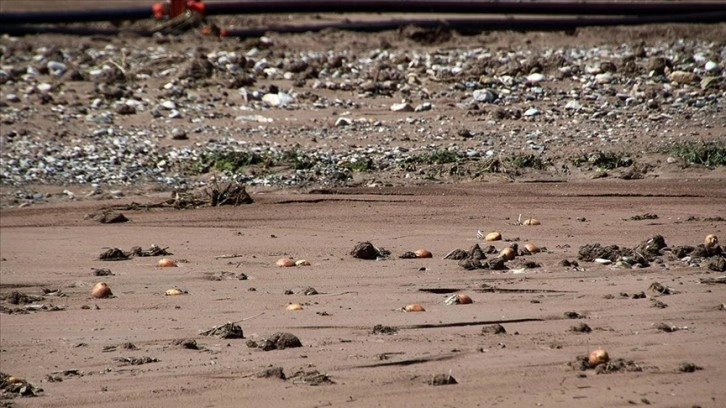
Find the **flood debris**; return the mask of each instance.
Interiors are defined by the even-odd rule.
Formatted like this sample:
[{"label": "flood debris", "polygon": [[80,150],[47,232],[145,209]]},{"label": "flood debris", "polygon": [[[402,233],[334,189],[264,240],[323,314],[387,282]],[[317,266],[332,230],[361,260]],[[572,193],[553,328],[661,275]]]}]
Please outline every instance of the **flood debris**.
[{"label": "flood debris", "polygon": [[244,338],[242,327],[237,324],[233,322],[228,322],[228,323],[210,328],[199,333],[204,336],[214,337],[218,337],[224,339],[233,339]]},{"label": "flood debris", "polygon": [[679,364],[678,370],[679,372],[688,373],[692,373],[699,370],[703,370],[703,367],[701,367],[691,362],[683,362]]},{"label": "flood debris", "polygon": [[105,224],[120,223],[125,223],[130,221],[123,213],[111,210],[107,210],[109,211],[104,211],[99,214],[94,215],[93,218],[97,222]]},{"label": "flood debris", "polygon": [[359,242],[353,249],[350,254],[354,257],[359,259],[370,260],[384,259],[390,256],[390,251],[374,246],[370,241],[366,241],[362,242]]},{"label": "flood debris", "polygon": [[316,370],[308,371],[304,371],[300,370],[287,378],[295,384],[302,384],[314,386],[333,384],[335,383],[327,374],[321,373]]},{"label": "flood debris", "polygon": [[660,295],[670,295],[680,293],[673,288],[667,287],[658,282],[654,282],[649,286],[648,290],[649,290],[656,293]]},{"label": "flood debris", "polygon": [[114,276],[114,274],[110,269],[106,268],[91,268],[93,277],[94,276]]},{"label": "flood debris", "polygon": [[592,331],[591,327],[587,324],[583,322],[581,322],[576,325],[572,326],[571,325],[570,331],[580,333],[588,333],[592,332]]},{"label": "flood debris", "polygon": [[430,385],[434,386],[451,385],[458,384],[458,383],[454,377],[449,373],[447,374],[437,374],[433,376],[431,380]]},{"label": "flood debris", "polygon": [[126,260],[130,259],[130,253],[127,253],[122,250],[118,248],[109,248],[101,253],[98,258],[100,260],[107,261],[111,261]]},{"label": "flood debris", "polygon": [[152,245],[147,249],[143,249],[139,246],[134,246],[128,251],[124,251],[119,248],[110,248],[100,254],[98,260],[109,261],[127,260],[134,256],[141,257],[152,257],[174,255],[167,251],[168,247],[161,247],[157,245]]},{"label": "flood debris", "polygon": [[220,271],[209,276],[209,280],[215,281],[232,280],[247,280],[248,276],[244,273],[236,273],[225,271]]},{"label": "flood debris", "polygon": [[297,336],[287,332],[276,332],[268,338],[258,342],[251,340],[247,341],[247,346],[251,348],[258,348],[264,351],[279,350],[283,350],[287,348],[291,348],[302,347],[302,344]]},{"label": "flood debris", "polygon": [[148,356],[141,357],[116,357],[112,360],[122,363],[122,365],[140,365],[152,363],[161,361],[156,358]]},{"label": "flood debris", "polygon": [[276,378],[282,380],[286,380],[286,376],[282,367],[276,366],[272,367],[266,367],[255,374],[259,378]]},{"label": "flood debris", "polygon": [[500,334],[506,334],[506,329],[500,324],[495,324],[491,325],[486,325],[482,327],[482,331],[481,332],[482,335],[491,334],[499,335]]},{"label": "flood debris", "polygon": [[177,346],[181,346],[182,348],[194,350],[200,350],[201,348],[197,343],[197,341],[193,339],[189,338],[184,338],[180,339],[176,339],[172,341],[172,344]]},{"label": "flood debris", "polygon": [[371,333],[374,334],[380,334],[391,335],[395,334],[399,331],[396,327],[381,325],[382,324],[377,324],[372,328]]},{"label": "flood debris", "polygon": [[34,385],[23,379],[9,375],[3,372],[0,372],[0,390],[2,390],[0,398],[12,398],[17,396],[28,397],[35,397],[43,393],[43,389]]}]

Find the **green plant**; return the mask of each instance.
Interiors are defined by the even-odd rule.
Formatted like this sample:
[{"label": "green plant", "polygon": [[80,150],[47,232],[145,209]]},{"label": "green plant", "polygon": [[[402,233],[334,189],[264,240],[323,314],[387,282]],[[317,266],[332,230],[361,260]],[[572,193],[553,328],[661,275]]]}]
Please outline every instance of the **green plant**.
[{"label": "green plant", "polygon": [[541,158],[533,154],[526,155],[515,155],[509,158],[508,161],[513,167],[518,168],[531,168],[539,170],[544,169],[545,165]]},{"label": "green plant", "polygon": [[722,166],[726,165],[726,144],[722,143],[700,141],[702,142],[690,142],[676,143],[670,148],[669,153],[679,157],[689,164],[701,164],[709,167]]},{"label": "green plant", "polygon": [[444,164],[451,163],[459,161],[459,157],[456,152],[444,149],[437,149],[428,153],[417,156],[412,157],[406,160],[407,163],[420,164]]},{"label": "green plant", "polygon": [[240,151],[238,152],[212,152],[203,154],[193,168],[199,174],[203,174],[212,170],[216,170],[228,173],[235,173],[245,167],[266,162],[262,156],[253,152]]},{"label": "green plant", "polygon": [[363,172],[367,171],[371,169],[373,165],[373,161],[369,158],[362,158],[352,162],[345,162],[341,164],[341,167],[348,169],[353,172]]},{"label": "green plant", "polygon": [[614,169],[620,167],[627,167],[633,164],[634,162],[630,156],[622,152],[606,152],[598,151],[587,154],[582,154],[574,158],[572,161],[574,165],[579,166],[586,163],[594,167],[601,169]]}]

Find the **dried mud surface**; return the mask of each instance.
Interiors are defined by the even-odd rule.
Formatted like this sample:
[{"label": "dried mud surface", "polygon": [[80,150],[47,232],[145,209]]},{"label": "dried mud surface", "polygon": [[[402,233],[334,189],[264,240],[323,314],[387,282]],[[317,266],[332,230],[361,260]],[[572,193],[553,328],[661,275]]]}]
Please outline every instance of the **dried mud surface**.
[{"label": "dried mud surface", "polygon": [[[451,177],[448,168],[436,168],[434,177],[405,177],[402,171],[359,172],[342,184],[249,185],[251,204],[187,209],[143,206],[167,200],[173,187],[150,181],[100,187],[116,194],[85,196],[97,188],[86,184],[4,184],[0,233],[0,386],[11,376],[29,381],[36,396],[15,396],[21,387],[8,385],[0,406],[106,407],[227,406],[513,406],[639,406],[718,407],[726,405],[726,369],[719,358],[726,346],[726,285],[719,278],[726,274],[708,266],[723,256],[703,250],[675,255],[677,248],[702,245],[707,234],[726,236],[726,174],[723,166],[711,168],[666,161],[667,154],[653,151],[662,134],[618,138],[616,121],[607,125],[617,130],[606,146],[577,137],[602,130],[603,124],[584,120],[562,153],[619,149],[637,152],[637,162],[650,164],[642,177],[597,177],[599,169],[581,168],[566,174],[552,170]],[[270,36],[290,49],[332,48],[373,49],[386,42],[390,48],[507,47],[529,43],[533,51],[552,44],[595,46],[643,41],[645,46],[686,37],[722,43],[724,26],[669,26],[580,30],[576,33],[496,33],[457,37],[436,45],[422,45],[393,33],[361,34],[330,32],[312,35]],[[489,124],[444,101],[433,100],[434,110],[421,113],[428,122],[454,135],[463,127],[482,135],[497,126],[554,132],[560,122],[509,120]],[[301,127],[332,126],[341,108],[262,111],[280,120],[269,125],[265,138],[286,146],[316,142],[275,137]],[[723,94],[718,94],[709,114],[674,115],[661,129],[674,125],[684,140],[724,142]],[[668,246],[651,253],[646,267],[614,254],[609,264],[577,259],[582,246],[596,244],[649,252],[642,244],[659,234]],[[469,250],[475,244],[495,247],[483,261],[493,260],[502,249],[517,244],[519,255],[501,270],[463,268],[457,259],[442,259],[454,249]],[[414,127],[410,138],[391,139],[359,129],[334,140],[342,151],[346,145],[417,146]],[[391,124],[415,114],[391,112],[387,107],[401,98],[375,96],[354,113]],[[134,115],[130,125],[166,133],[173,127],[192,125],[159,121],[149,126],[150,116]],[[596,348],[606,348],[612,362],[594,369],[583,366],[583,357]],[[127,222],[99,223],[104,208],[128,205]],[[353,258],[350,251],[367,240],[384,256],[377,260]],[[64,127],[39,115],[28,133],[62,131]],[[187,142],[160,138],[160,145],[182,146],[205,142],[212,134],[191,134]],[[165,46],[183,51],[192,37],[213,49],[219,41],[191,36]],[[90,290],[99,280],[109,284],[113,297],[93,298]],[[131,255],[126,260],[102,261],[98,256],[113,247]],[[309,261],[309,266],[278,267],[275,262],[284,257]],[[40,36],[37,40],[62,46],[77,39],[60,36]],[[468,294],[474,303],[449,305],[444,302],[455,293]],[[501,231],[503,241],[482,241],[476,232]],[[159,252],[162,248],[178,267],[158,267]],[[67,132],[80,134],[96,127],[80,122],[69,125]],[[430,250],[432,258],[398,257],[421,248]],[[525,256],[521,252],[527,242],[536,244],[543,251]],[[358,98],[357,92],[331,91],[330,97]],[[402,312],[403,306],[420,303],[426,312]],[[541,225],[518,225],[519,217],[539,219]],[[513,141],[495,147],[514,154]],[[20,190],[40,194],[40,199],[15,194]],[[261,80],[260,89],[281,81]],[[302,310],[286,310],[289,304],[300,304]],[[151,78],[152,90],[164,83]],[[446,143],[474,143],[454,138]]]}]

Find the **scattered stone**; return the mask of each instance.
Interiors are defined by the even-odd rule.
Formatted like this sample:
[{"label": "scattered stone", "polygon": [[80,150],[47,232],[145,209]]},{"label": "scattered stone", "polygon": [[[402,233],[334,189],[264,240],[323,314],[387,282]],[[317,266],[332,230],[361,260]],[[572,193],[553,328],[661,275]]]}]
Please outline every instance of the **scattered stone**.
[{"label": "scattered stone", "polygon": [[622,371],[631,372],[641,372],[642,368],[638,364],[631,360],[625,360],[621,358],[615,360],[611,360],[606,363],[598,365],[596,368],[596,374],[605,374],[618,372]]},{"label": "scattered stone", "polygon": [[671,333],[679,330],[679,328],[674,326],[669,325],[665,323],[659,323],[655,325],[656,329],[667,333]]},{"label": "scattered stone", "polygon": [[[12,376],[0,371],[0,390],[2,390],[3,399],[7,396],[35,397],[43,393],[43,389],[32,384],[23,379]],[[10,402],[7,406],[14,406]]]},{"label": "scattered stone", "polygon": [[410,104],[406,103],[398,103],[391,105],[390,110],[394,112],[414,112],[415,109]]},{"label": "scattered stone", "polygon": [[108,212],[104,212],[98,216],[94,217],[96,221],[106,224],[115,223],[122,223],[130,221],[125,215],[119,212],[110,211]]},{"label": "scattered stone", "polygon": [[645,214],[635,215],[630,217],[629,219],[632,220],[649,220],[658,219],[658,215],[653,213],[643,213]]},{"label": "scattered stone", "polygon": [[651,299],[652,305],[652,307],[663,309],[667,307],[669,306],[665,303],[659,300],[655,299]]},{"label": "scattered stone", "polygon": [[225,271],[221,271],[213,274],[208,278],[213,281],[232,280],[247,280],[248,276],[244,273],[237,273],[237,274],[230,272]]},{"label": "scattered stone", "polygon": [[567,311],[563,314],[566,318],[573,319],[580,319],[585,318],[585,315],[582,314],[575,311]]}]

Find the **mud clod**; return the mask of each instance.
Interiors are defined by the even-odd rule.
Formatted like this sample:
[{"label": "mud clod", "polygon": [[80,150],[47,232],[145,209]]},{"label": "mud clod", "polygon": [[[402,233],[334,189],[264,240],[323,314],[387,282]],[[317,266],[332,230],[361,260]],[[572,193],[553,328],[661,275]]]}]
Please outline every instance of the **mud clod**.
[{"label": "mud clod", "polygon": [[173,346],[174,345],[180,346],[186,349],[199,350],[200,348],[195,339],[186,338],[184,339],[177,339],[172,342]]},{"label": "mud clod", "polygon": [[332,384],[336,384],[328,375],[321,373],[316,370],[311,371],[299,371],[288,378],[296,384],[300,383],[313,386]]},{"label": "mud clod", "polygon": [[127,253],[118,248],[111,248],[99,254],[99,260],[108,261],[126,260],[130,259],[130,254]]},{"label": "mud clod", "polygon": [[699,370],[702,370],[703,368],[691,362],[684,362],[679,365],[678,371],[685,373],[692,373]]},{"label": "mud clod", "polygon": [[581,333],[588,333],[592,332],[592,330],[590,326],[583,322],[578,323],[580,324],[575,325],[570,328],[570,331]]}]

